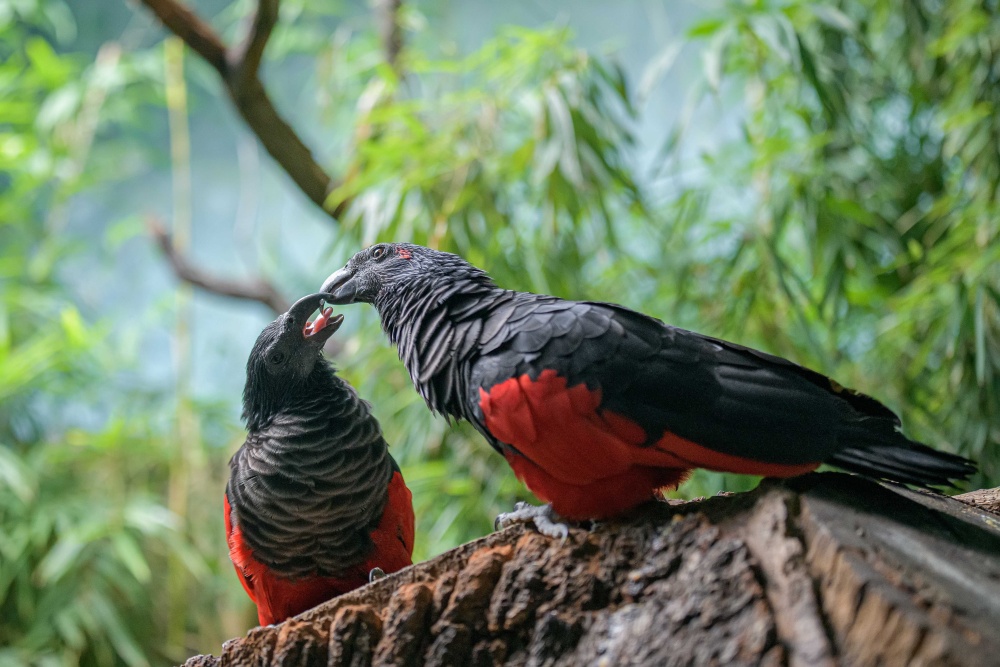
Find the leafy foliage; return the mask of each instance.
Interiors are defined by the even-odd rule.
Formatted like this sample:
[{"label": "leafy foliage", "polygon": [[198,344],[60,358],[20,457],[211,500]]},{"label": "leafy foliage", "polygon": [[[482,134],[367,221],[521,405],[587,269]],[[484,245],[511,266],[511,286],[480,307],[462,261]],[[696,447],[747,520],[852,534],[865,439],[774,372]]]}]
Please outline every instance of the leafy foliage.
[{"label": "leafy foliage", "polygon": [[[874,0],[731,2],[687,32],[704,66],[650,174],[639,168],[638,119],[659,109],[637,109],[630,79],[608,58],[579,49],[568,30],[507,28],[472,53],[454,54],[411,5],[402,14],[409,34],[398,73],[384,63],[366,17],[357,35],[339,3],[288,0],[268,51],[268,69],[309,59],[319,127],[307,129],[344,183],[330,198],[353,201],[321,266],[290,268],[282,238],[301,231],[288,223],[267,225],[261,263],[289,293],[314,287],[361,245],[380,240],[409,240],[460,253],[511,288],[623,303],[676,324],[786,355],[886,401],[901,413],[910,436],[978,457],[984,469],[976,485],[1000,484],[1000,290],[998,21],[996,3],[879,3]],[[57,0],[21,0],[0,6],[0,314],[0,662],[16,664],[166,664],[195,648],[208,651],[253,623],[249,605],[227,563],[219,507],[226,460],[241,438],[232,395],[207,403],[134,371],[142,356],[135,325],[87,307],[64,268],[93,271],[134,240],[136,210],[102,228],[100,244],[65,222],[77,195],[154,163],[164,94],[162,49],[103,48],[87,55],[66,54],[77,38],[72,10]],[[413,492],[418,520],[417,558],[429,556],[490,531],[493,517],[527,493],[477,433],[429,414],[382,335],[372,309],[356,307],[342,330],[341,372],[372,403]],[[748,488],[756,480],[699,472],[677,492],[688,496]],[[187,72],[194,114],[217,85],[196,66]],[[252,3],[235,2],[214,18],[228,35]],[[163,299],[143,319],[162,323],[175,314]]]},{"label": "leafy foliage", "polygon": [[[221,565],[186,529],[187,519],[168,509],[166,498],[174,455],[170,428],[162,418],[162,407],[171,403],[162,393],[135,388],[127,325],[115,328],[88,313],[60,281],[60,273],[76,262],[98,260],[67,227],[67,209],[75,194],[106,179],[107,152],[123,152],[106,134],[132,119],[133,109],[110,95],[137,103],[148,98],[150,83],[139,75],[136,62],[104,49],[95,61],[58,52],[58,35],[72,31],[72,18],[63,4],[22,2],[0,8],[0,506],[0,663],[7,665],[125,664],[131,667],[175,661],[185,655],[184,647],[164,641],[162,630],[167,613],[211,629],[227,598],[211,580]],[[185,595],[198,611],[186,616],[170,606],[163,573],[173,569],[183,573]],[[221,516],[196,530],[221,535]],[[110,246],[123,229],[114,225],[107,234]]]},{"label": "leafy foliage", "polygon": [[[844,2],[835,4],[794,3],[727,4],[724,19],[705,21],[691,32],[706,40],[705,79],[727,106],[742,88],[740,137],[704,154],[702,176],[690,177],[676,201],[677,233],[697,247],[717,249],[706,256],[673,254],[678,285],[699,284],[684,300],[696,318],[725,335],[736,335],[817,367],[882,398],[901,411],[910,434],[980,459],[983,468],[978,483],[996,482],[1000,473],[1000,301],[1000,225],[997,221],[1000,168],[998,99],[993,81],[996,75],[996,12],[972,3],[943,12],[933,3]],[[698,215],[684,215],[691,202],[699,202]],[[685,177],[685,170],[677,163],[663,166]]]}]

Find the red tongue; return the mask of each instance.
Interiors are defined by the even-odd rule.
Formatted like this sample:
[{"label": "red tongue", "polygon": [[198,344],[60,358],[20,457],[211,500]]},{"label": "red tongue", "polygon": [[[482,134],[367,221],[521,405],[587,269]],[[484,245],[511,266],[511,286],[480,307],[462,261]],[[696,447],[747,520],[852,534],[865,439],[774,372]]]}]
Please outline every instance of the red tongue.
[{"label": "red tongue", "polygon": [[313,321],[306,324],[303,332],[306,337],[316,334],[326,326],[333,311],[332,306],[326,306]]}]

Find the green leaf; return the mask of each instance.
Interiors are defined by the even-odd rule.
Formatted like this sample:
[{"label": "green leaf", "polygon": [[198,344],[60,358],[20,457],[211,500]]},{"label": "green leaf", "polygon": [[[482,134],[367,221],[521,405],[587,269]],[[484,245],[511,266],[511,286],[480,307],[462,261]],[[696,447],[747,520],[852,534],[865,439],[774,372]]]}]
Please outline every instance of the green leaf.
[{"label": "green leaf", "polygon": [[820,22],[836,30],[849,34],[854,34],[858,32],[857,24],[848,16],[835,6],[828,4],[815,3],[808,5],[809,10],[813,13]]},{"label": "green leaf", "polygon": [[994,113],[995,108],[988,102],[982,101],[970,107],[962,109],[956,113],[945,116],[942,123],[942,130],[949,132],[977,125]]},{"label": "green leaf", "polygon": [[578,187],[583,187],[583,176],[576,149],[576,135],[572,118],[567,103],[560,90],[556,86],[545,87],[544,94],[549,112],[548,117],[553,126],[560,150],[558,164],[563,175],[574,185]]},{"label": "green leaf", "polygon": [[74,68],[65,58],[57,55],[49,43],[41,37],[33,37],[26,42],[25,49],[32,67],[32,72],[40,76],[47,85],[53,87],[61,85],[69,79]]},{"label": "green leaf", "polygon": [[49,585],[66,576],[74,567],[79,565],[80,555],[87,544],[72,533],[65,533],[59,537],[55,545],[41,561],[36,570],[35,577],[40,585]]},{"label": "green leaf", "polygon": [[986,368],[987,362],[986,347],[985,306],[984,291],[981,287],[976,290],[974,310],[975,363],[975,371],[977,382],[981,387],[985,385],[986,381]]},{"label": "green leaf", "polygon": [[966,11],[956,12],[948,17],[954,19],[943,35],[929,44],[928,49],[929,53],[935,56],[944,56],[952,53],[987,28],[990,20],[988,16],[978,8]]},{"label": "green leaf", "polygon": [[640,79],[637,90],[637,98],[641,103],[647,99],[653,89],[670,69],[676,61],[683,48],[683,43],[675,41],[666,45],[653,60],[646,65]]},{"label": "green leaf", "polygon": [[73,307],[65,307],[60,314],[60,321],[65,339],[66,343],[71,347],[84,347],[88,342],[89,332],[78,310]]},{"label": "green leaf", "polygon": [[66,85],[54,91],[46,100],[38,112],[36,123],[39,129],[44,132],[52,131],[56,127],[73,117],[77,113],[82,95],[78,85]]},{"label": "green leaf", "polygon": [[710,18],[698,21],[691,27],[687,30],[686,34],[689,39],[697,39],[715,35],[722,27],[726,25],[726,20],[719,18]]},{"label": "green leaf", "polygon": [[149,667],[149,662],[127,628],[119,613],[106,597],[99,593],[95,593],[90,596],[88,601],[95,616],[101,621],[103,628],[107,633],[118,656],[130,667]]},{"label": "green leaf", "polygon": [[0,443],[0,491],[9,490],[23,503],[28,503],[33,500],[37,492],[37,478],[31,470],[24,463],[7,445]]},{"label": "green leaf", "polygon": [[111,541],[116,554],[135,579],[141,583],[149,582],[151,575],[151,570],[137,543],[127,534],[122,531],[112,536]]},{"label": "green leaf", "polygon": [[164,506],[158,504],[140,500],[133,500],[125,509],[124,517],[126,526],[150,535],[171,533],[176,530],[179,524],[177,516]]},{"label": "green leaf", "polygon": [[708,84],[713,91],[718,92],[721,83],[725,52],[731,35],[731,31],[727,28],[716,33],[701,55],[704,76]]}]

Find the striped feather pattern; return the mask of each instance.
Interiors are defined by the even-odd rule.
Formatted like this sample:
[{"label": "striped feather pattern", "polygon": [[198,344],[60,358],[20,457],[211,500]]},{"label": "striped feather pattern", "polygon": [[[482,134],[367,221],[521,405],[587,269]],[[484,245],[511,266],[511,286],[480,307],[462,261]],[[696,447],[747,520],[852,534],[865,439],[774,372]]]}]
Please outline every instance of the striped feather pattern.
[{"label": "striped feather pattern", "polygon": [[283,577],[334,576],[363,561],[373,546],[369,535],[379,522],[386,504],[388,483],[396,467],[368,404],[321,359],[305,382],[283,397],[282,407],[251,430],[245,442],[230,460],[231,476],[226,490],[234,519],[255,558]]}]

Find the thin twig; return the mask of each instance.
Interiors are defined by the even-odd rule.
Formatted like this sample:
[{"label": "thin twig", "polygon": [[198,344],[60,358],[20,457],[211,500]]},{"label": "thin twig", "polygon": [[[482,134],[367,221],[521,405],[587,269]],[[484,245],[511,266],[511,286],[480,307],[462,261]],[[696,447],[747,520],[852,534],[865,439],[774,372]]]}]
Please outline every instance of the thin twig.
[{"label": "thin twig", "polygon": [[190,284],[215,294],[258,302],[268,306],[276,313],[282,313],[288,309],[290,302],[283,298],[274,286],[262,278],[257,278],[240,281],[215,276],[196,266],[176,249],[170,235],[158,220],[151,217],[146,219],[149,232],[166,257],[177,277]]}]

